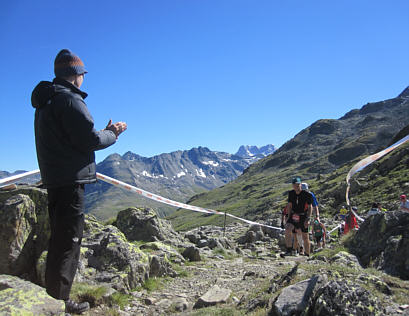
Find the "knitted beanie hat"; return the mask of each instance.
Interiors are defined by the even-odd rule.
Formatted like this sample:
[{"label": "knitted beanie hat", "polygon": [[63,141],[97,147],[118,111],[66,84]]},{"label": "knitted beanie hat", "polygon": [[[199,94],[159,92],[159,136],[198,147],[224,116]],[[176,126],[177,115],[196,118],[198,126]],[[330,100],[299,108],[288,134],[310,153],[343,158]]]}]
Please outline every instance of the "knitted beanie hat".
[{"label": "knitted beanie hat", "polygon": [[87,72],[84,67],[82,60],[76,55],[67,49],[62,49],[57,55],[54,62],[54,72],[56,77],[65,77],[75,75],[79,75],[83,74]]}]

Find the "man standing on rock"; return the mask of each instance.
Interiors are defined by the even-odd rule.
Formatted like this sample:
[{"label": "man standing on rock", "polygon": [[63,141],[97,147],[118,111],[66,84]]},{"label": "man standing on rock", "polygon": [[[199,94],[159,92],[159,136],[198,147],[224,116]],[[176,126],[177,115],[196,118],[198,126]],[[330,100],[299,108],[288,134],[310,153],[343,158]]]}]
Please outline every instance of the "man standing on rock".
[{"label": "man standing on rock", "polygon": [[118,137],[127,127],[126,123],[120,122],[113,124],[110,120],[106,128],[100,131],[95,130],[93,119],[88,110],[84,100],[87,94],[80,90],[86,71],[82,60],[68,49],[62,49],[55,58],[54,67],[55,78],[52,82],[42,81],[33,90],[31,99],[32,105],[36,110],[34,124],[37,155],[42,181],[48,192],[48,207],[51,231],[46,266],[46,287],[48,294],[55,298],[65,300],[66,313],[81,313],[89,309],[89,304],[85,302],[79,304],[70,300],[69,296],[78,264],[84,225],[84,185],[96,181],[95,151],[108,147],[115,143]]},{"label": "man standing on rock", "polygon": [[296,233],[301,233],[305,249],[305,255],[309,256],[310,252],[310,242],[308,234],[308,230],[310,218],[312,213],[312,198],[311,194],[306,191],[302,190],[301,185],[301,177],[295,177],[292,181],[293,190],[289,191],[287,208],[289,211],[289,218],[286,225],[285,235],[285,239],[287,250],[285,255],[295,254],[295,249],[292,249],[292,241],[291,234],[294,228],[296,231]]}]

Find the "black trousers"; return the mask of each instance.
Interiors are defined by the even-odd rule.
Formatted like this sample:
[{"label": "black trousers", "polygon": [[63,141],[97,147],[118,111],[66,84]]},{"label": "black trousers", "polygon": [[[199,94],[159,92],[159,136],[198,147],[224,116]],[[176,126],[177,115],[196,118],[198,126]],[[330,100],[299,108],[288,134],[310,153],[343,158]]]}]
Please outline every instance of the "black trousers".
[{"label": "black trousers", "polygon": [[80,252],[80,248],[83,235],[84,223],[84,184],[72,184],[74,185],[48,189],[48,205],[51,233],[46,264],[45,280],[47,293],[57,299],[68,300],[74,278],[78,265]]}]

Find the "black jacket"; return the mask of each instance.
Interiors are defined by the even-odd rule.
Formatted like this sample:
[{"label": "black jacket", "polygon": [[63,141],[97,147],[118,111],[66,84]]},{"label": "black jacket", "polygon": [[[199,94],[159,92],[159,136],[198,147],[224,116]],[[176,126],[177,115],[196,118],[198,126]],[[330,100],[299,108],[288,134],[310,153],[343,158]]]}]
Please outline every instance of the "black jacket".
[{"label": "black jacket", "polygon": [[76,183],[90,183],[96,181],[96,168],[94,151],[103,149],[115,143],[116,137],[112,131],[108,130],[95,131],[93,119],[89,112],[83,99],[88,95],[64,79],[56,78],[52,82],[42,81],[33,90],[31,99],[32,105],[36,110],[34,123],[37,157],[43,183],[47,188],[63,186]]}]

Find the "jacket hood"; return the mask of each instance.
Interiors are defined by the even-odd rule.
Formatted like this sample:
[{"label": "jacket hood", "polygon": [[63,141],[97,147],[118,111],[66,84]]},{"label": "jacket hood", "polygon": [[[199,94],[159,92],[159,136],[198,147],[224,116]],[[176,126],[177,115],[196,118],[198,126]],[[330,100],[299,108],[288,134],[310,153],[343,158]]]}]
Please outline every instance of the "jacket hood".
[{"label": "jacket hood", "polygon": [[43,106],[57,93],[56,88],[53,84],[52,82],[46,81],[41,81],[34,89],[31,96],[31,103],[34,108],[39,108]]},{"label": "jacket hood", "polygon": [[88,94],[82,91],[67,81],[59,78],[54,78],[53,82],[45,81],[41,81],[34,89],[31,96],[31,103],[33,107],[38,109],[47,104],[50,99],[57,94],[64,91],[69,92],[73,92],[79,94],[84,100]]}]

